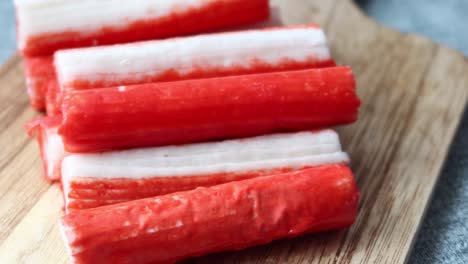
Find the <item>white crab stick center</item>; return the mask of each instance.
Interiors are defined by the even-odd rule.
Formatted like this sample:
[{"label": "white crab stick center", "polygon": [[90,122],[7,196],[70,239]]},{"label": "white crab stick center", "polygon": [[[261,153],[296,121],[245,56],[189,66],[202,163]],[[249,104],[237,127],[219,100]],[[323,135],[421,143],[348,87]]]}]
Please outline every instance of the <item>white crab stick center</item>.
[{"label": "white crab stick center", "polygon": [[338,135],[331,129],[318,132],[305,132],[270,135],[244,139],[231,140],[215,143],[208,143],[163,147],[147,148],[109,152],[98,154],[75,154],[66,157],[62,164],[62,173],[64,182],[81,178],[97,178],[107,179],[118,178],[137,179],[155,177],[162,177],[189,176],[222,173],[239,173],[251,171],[284,168],[296,168],[348,162],[348,155],[341,151]]},{"label": "white crab stick center", "polygon": [[51,129],[46,132],[46,139],[44,142],[45,146],[44,147],[45,156],[47,164],[47,174],[50,176],[55,174],[55,170],[59,167],[59,165],[63,158],[65,153],[63,144],[62,139],[58,134],[56,129]]},{"label": "white crab stick center", "polygon": [[137,83],[147,77],[162,75],[168,71],[173,71],[182,76],[195,72],[200,69],[211,69],[222,70],[255,68],[255,62],[272,66],[279,65],[284,62],[295,63],[315,63],[330,60],[330,54],[324,33],[321,29],[313,27],[295,27],[267,30],[256,30],[230,33],[202,35],[190,37],[151,41],[128,44],[58,51],[55,55],[55,63],[61,86],[69,87],[74,80],[103,83],[109,82],[114,83],[125,81]]},{"label": "white crab stick center", "polygon": [[46,33],[76,32],[86,34],[92,33],[104,27],[125,27],[133,22],[145,19],[157,19],[170,15],[175,12],[182,13],[194,8],[200,8],[217,0],[105,0],[36,0],[15,0],[18,20],[18,29],[20,45],[24,44],[25,40],[29,37],[36,36]]}]

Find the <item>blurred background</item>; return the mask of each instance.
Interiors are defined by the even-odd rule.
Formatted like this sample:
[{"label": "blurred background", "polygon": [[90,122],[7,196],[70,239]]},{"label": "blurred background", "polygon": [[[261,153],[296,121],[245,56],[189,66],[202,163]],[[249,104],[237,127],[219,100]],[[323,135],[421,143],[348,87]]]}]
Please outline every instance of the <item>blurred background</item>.
[{"label": "blurred background", "polygon": [[[414,248],[408,263],[438,263],[463,264],[468,263],[468,115],[466,112],[451,149],[449,156],[435,192]],[[370,16],[386,25],[404,32],[414,32],[428,37],[439,43],[456,49],[468,56],[468,0],[357,0],[358,5]],[[0,64],[9,58],[15,51],[15,37],[13,0],[0,0]]]}]

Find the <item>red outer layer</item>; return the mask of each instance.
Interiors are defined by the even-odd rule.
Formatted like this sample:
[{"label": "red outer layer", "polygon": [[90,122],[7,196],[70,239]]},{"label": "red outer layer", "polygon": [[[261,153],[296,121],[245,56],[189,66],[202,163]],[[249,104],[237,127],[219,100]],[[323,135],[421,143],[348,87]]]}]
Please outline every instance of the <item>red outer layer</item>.
[{"label": "red outer layer", "polygon": [[[284,60],[281,64],[273,66],[264,63],[252,61],[251,66],[256,65],[252,68],[248,68],[240,66],[222,70],[211,68],[201,68],[188,74],[180,75],[174,70],[169,70],[162,74],[141,79],[131,79],[125,80],[119,83],[115,82],[111,83],[106,81],[95,81],[91,83],[87,81],[77,80],[71,83],[65,84],[68,90],[77,90],[109,87],[113,85],[117,86],[119,85],[138,84],[173,81],[218,77],[238,75],[273,72],[279,71],[294,70],[313,68],[323,68],[336,66],[336,63],[332,60],[325,61],[318,63],[307,62],[303,64]],[[46,102],[47,114],[50,115],[57,115],[61,114],[61,109],[65,92],[60,91],[58,84],[47,90]]]},{"label": "red outer layer", "polygon": [[55,85],[50,85],[47,90],[46,93],[45,99],[46,105],[46,111],[48,116],[53,116],[60,115],[61,113],[61,107],[63,98],[61,90],[57,79],[55,79]]},{"label": "red outer layer", "polygon": [[356,219],[359,193],[351,172],[346,166],[330,165],[289,173],[229,183],[208,188],[199,188],[195,190],[81,211],[64,216],[61,221],[63,229],[74,263],[171,263],[184,258],[203,255],[218,251],[237,250],[256,245],[264,244],[278,238],[289,238],[308,233],[349,227]]},{"label": "red outer layer", "polygon": [[[206,78],[229,76],[247,74],[264,73],[280,71],[305,69],[312,68],[323,68],[336,66],[336,64],[333,60],[329,60],[318,63],[304,63],[304,64],[286,61],[274,66],[259,62],[251,62],[251,64],[256,66],[252,68],[241,67],[241,66],[223,70],[208,68],[199,69],[190,73],[191,74],[180,75],[174,70],[169,70],[162,74],[141,79],[131,79],[125,80],[119,83],[115,82],[111,83],[106,81],[95,81],[91,83],[87,81],[77,80],[71,83],[65,84],[68,90],[77,90],[97,88],[103,88],[113,86],[135,84],[153,83],[158,82],[175,81]],[[55,86],[47,90],[46,103],[47,101],[47,115],[57,115],[61,114],[61,108],[63,101],[63,97],[66,92],[63,92],[58,89],[58,86]]]},{"label": "red outer layer", "polygon": [[288,168],[279,168],[271,170],[259,170],[241,173],[224,173],[205,175],[200,175],[172,177],[157,177],[142,179],[97,179],[92,177],[70,182],[69,190],[68,194],[64,192],[68,197],[68,201],[65,205],[67,211],[77,209],[85,209],[122,202],[167,194],[182,191],[192,190],[198,187],[207,187],[221,184],[233,181],[243,180],[262,176],[266,176],[290,172],[295,170]]},{"label": "red outer layer", "polygon": [[64,118],[59,131],[63,137],[66,152],[92,152],[118,148],[157,145],[178,144],[222,138],[250,136],[272,132],[288,130],[300,130],[350,123],[356,120],[360,102],[356,95],[354,78],[349,67],[329,68],[284,72],[162,83],[128,86],[126,91],[119,91],[118,87],[93,90],[77,91],[66,94],[62,110]]},{"label": "red outer layer", "polygon": [[43,57],[28,57],[24,58],[24,62],[26,81],[27,88],[31,106],[35,109],[41,111],[46,108],[45,103],[45,97],[48,90],[51,89],[56,90],[56,87],[58,87],[58,82],[55,73],[55,69],[53,63],[53,56],[45,56]]},{"label": "red outer layer", "polygon": [[215,30],[226,27],[239,25],[261,21],[269,18],[269,5],[268,0],[230,0],[228,1],[217,1],[203,8],[195,8],[183,13],[179,13],[175,12],[163,18],[139,20],[131,23],[125,27],[115,27],[103,26],[95,32],[80,32],[70,31],[57,33],[43,34],[33,37],[27,39],[25,46],[21,51],[22,54],[28,56],[49,55],[58,50],[68,48],[111,44],[120,43],[190,34]]},{"label": "red outer layer", "polygon": [[[37,142],[38,142],[44,171],[45,178],[50,181],[59,181],[61,177],[61,161],[57,164],[49,164],[45,158],[45,152],[44,143],[46,139],[47,135],[46,136],[46,131],[50,129],[56,129],[60,124],[62,120],[61,116],[56,116],[54,117],[42,117],[34,120],[26,124],[25,127],[30,137],[36,138]],[[48,166],[57,166],[54,170],[55,174],[48,174]]]}]

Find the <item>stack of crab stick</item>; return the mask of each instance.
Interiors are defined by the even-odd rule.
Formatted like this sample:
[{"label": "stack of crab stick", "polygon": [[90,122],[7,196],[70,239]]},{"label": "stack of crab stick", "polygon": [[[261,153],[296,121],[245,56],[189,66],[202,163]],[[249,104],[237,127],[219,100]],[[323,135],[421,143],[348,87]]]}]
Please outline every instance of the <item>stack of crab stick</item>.
[{"label": "stack of crab stick", "polygon": [[43,110],[45,106],[45,93],[48,87],[56,82],[54,75],[54,70],[50,63],[54,52],[63,49],[130,42],[171,37],[217,30],[228,27],[242,25],[262,21],[269,17],[269,5],[268,0],[119,0],[82,0],[78,1],[70,0],[15,0],[17,20],[18,49],[25,59],[25,63],[28,93],[33,107],[38,110]]},{"label": "stack of crab stick", "polygon": [[61,182],[66,212],[60,223],[64,239],[73,263],[172,263],[179,260],[225,250],[237,250],[283,238],[290,238],[304,234],[350,227],[357,216],[359,193],[349,165],[349,157],[342,149],[337,132],[326,127],[352,123],[357,120],[359,105],[353,73],[349,67],[336,65],[331,57],[323,31],[317,25],[309,25],[184,36],[262,20],[268,17],[268,0],[131,0],[76,1],[16,0],[18,23],[19,49],[26,58],[25,65],[32,105],[36,108],[47,108],[47,115],[27,124],[28,133],[38,141],[47,180]]}]

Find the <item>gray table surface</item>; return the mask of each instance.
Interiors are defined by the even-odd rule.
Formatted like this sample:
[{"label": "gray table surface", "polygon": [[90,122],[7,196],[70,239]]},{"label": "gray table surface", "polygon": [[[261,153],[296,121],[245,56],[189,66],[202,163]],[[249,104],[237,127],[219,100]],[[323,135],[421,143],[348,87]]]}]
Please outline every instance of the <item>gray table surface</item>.
[{"label": "gray table surface", "polygon": [[[467,110],[452,145],[449,156],[435,191],[434,195],[408,263],[432,263],[463,264],[468,263],[468,115]],[[415,32],[427,36],[437,42],[459,50],[468,56],[468,0],[361,0],[357,1],[367,13],[378,21],[389,26],[405,32]],[[15,51],[14,12],[10,0],[0,0],[0,63],[4,62]]]}]

